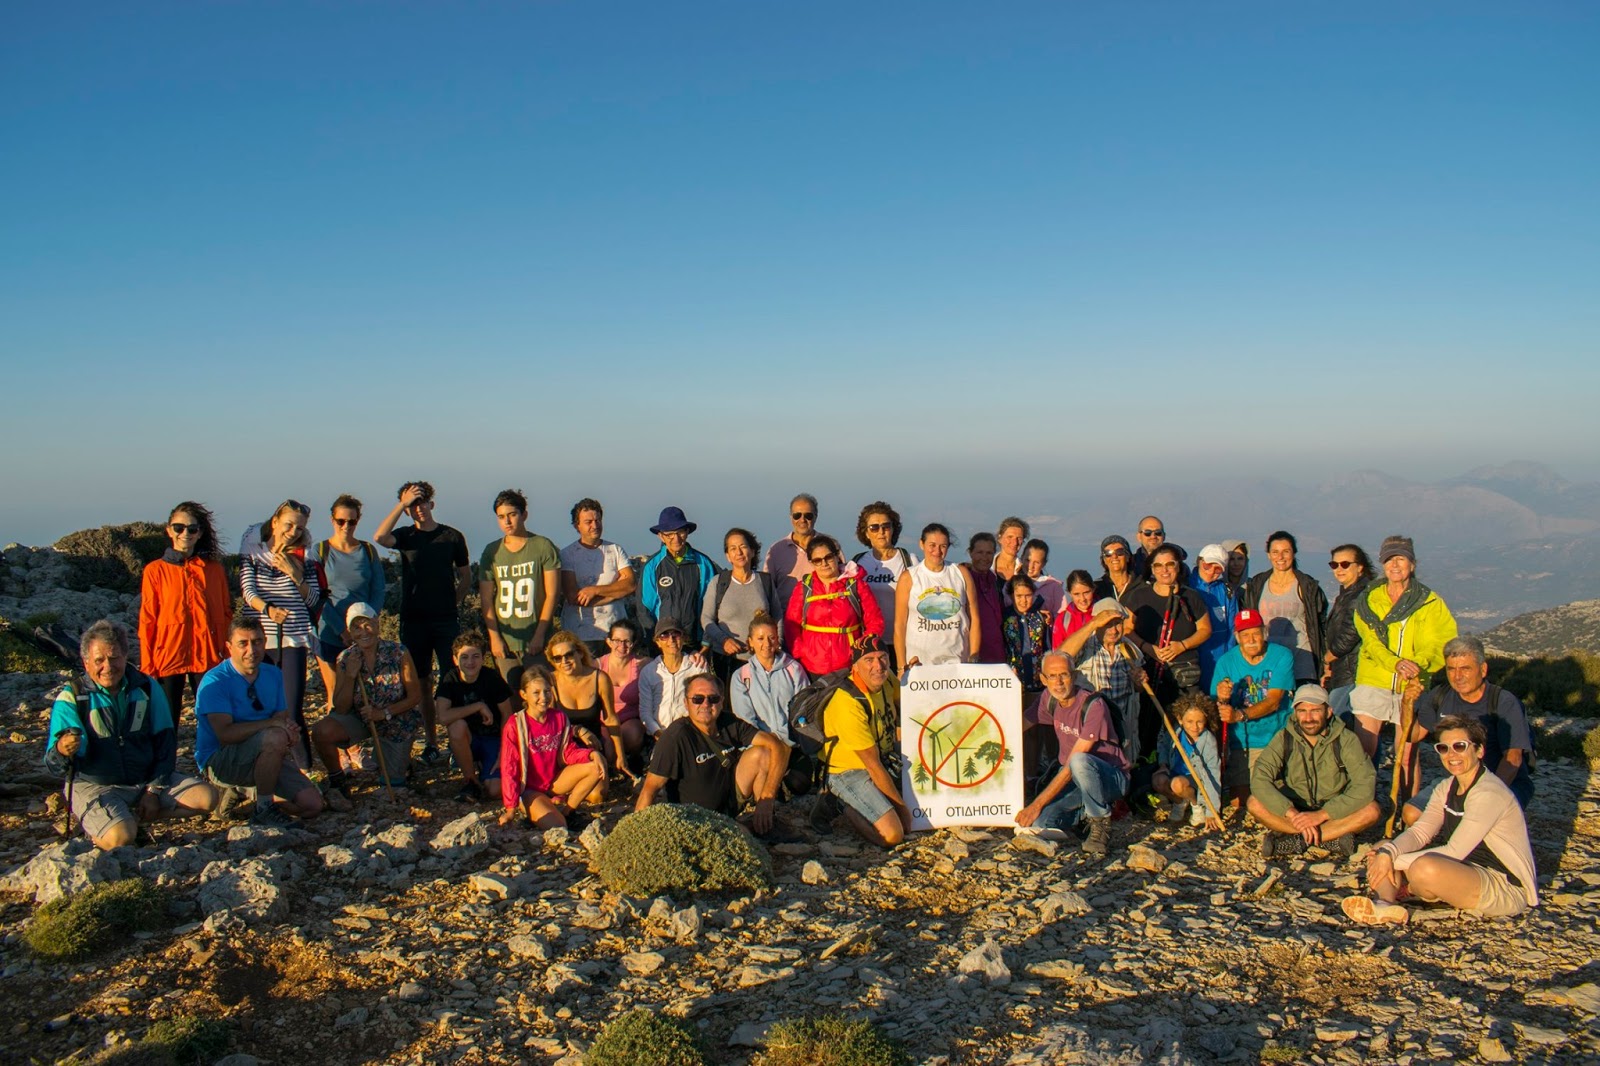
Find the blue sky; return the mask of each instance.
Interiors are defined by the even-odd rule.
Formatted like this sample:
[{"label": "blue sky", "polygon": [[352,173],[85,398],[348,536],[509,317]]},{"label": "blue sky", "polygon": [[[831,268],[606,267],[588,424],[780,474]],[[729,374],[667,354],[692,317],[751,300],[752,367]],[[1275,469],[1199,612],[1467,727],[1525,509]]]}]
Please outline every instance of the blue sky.
[{"label": "blue sky", "polygon": [[518,484],[561,542],[571,499],[600,495],[629,548],[663,503],[684,503],[717,529],[740,520],[775,535],[791,490],[811,487],[842,512],[882,494],[921,514],[1055,513],[1119,480],[1269,474],[1292,481],[1364,466],[1427,479],[1514,457],[1546,461],[1573,478],[1599,478],[1600,230],[1600,10],[1591,5],[953,4],[31,4],[9,6],[0,38],[0,353],[4,384],[4,538],[40,543],[88,523],[154,517],[185,496],[212,501],[231,535],[287,494],[320,503],[346,488],[378,504],[407,476],[428,476],[475,545],[492,533],[492,493]]}]

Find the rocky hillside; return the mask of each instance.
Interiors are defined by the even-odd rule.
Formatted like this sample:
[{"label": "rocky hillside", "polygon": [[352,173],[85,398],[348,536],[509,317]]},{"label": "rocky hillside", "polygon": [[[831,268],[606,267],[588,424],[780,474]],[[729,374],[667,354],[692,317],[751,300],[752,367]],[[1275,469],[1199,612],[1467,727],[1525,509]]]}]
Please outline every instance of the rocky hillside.
[{"label": "rocky hillside", "polygon": [[[1337,902],[1356,888],[1364,850],[1343,864],[1320,852],[1271,868],[1260,860],[1257,834],[1235,822],[1227,835],[1129,818],[1116,823],[1110,861],[1086,860],[1075,843],[1016,838],[1008,830],[935,830],[885,853],[838,829],[820,834],[806,829],[807,798],[784,812],[800,841],[773,848],[774,889],[747,897],[713,894],[639,899],[607,890],[591,868],[591,851],[630,807],[626,796],[597,808],[580,834],[498,826],[494,810],[459,803],[447,768],[425,769],[391,801],[367,776],[356,787],[357,810],[288,831],[259,829],[229,817],[157,824],[152,843],[104,855],[57,837],[60,796],[38,773],[55,672],[7,675],[0,690],[0,990],[8,1005],[6,1046],[17,1061],[139,1062],[134,1045],[159,1022],[198,1018],[219,1024],[233,1052],[274,1063],[542,1063],[578,1066],[604,1022],[638,1006],[689,1020],[721,1064],[748,1064],[777,1019],[834,1008],[875,1018],[923,1064],[1307,1062],[1578,1061],[1600,1057],[1600,931],[1600,777],[1571,759],[1542,760],[1530,819],[1545,904],[1531,917],[1485,925],[1436,910],[1401,930],[1351,928]],[[98,881],[142,877],[163,891],[166,920],[81,964],[31,957],[20,938],[42,901]],[[133,607],[127,592],[54,589],[59,553],[8,548],[0,613],[19,619],[48,608],[68,624]],[[192,712],[184,713],[180,750],[192,750]]]},{"label": "rocky hillside", "polygon": [[1600,655],[1600,599],[1579,601],[1548,609],[1524,614],[1504,622],[1480,635],[1487,646],[1496,653],[1521,657],[1540,656],[1561,656],[1573,651]]}]

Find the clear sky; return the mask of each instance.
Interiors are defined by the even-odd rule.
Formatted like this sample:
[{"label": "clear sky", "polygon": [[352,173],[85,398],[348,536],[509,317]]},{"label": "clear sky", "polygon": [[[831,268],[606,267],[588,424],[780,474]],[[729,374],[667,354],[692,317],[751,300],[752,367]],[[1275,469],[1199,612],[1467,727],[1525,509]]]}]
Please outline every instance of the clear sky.
[{"label": "clear sky", "polygon": [[1058,513],[1119,476],[1163,482],[1236,471],[1295,480],[1362,466],[1428,478],[1514,457],[1548,461],[1572,477],[1600,477],[1600,135],[1600,8],[1592,4],[917,3],[183,3],[15,3],[0,18],[0,539],[40,543],[81,526],[148,516],[187,496],[213,502],[231,539],[285,495],[323,504],[342,489],[386,505],[404,476],[439,485],[442,519],[487,537],[493,491],[514,484],[534,496],[534,523],[566,541],[565,507],[585,493],[606,499],[619,540],[637,551],[659,506],[680,502],[716,529],[739,520],[773,536],[793,489],[816,490],[838,515],[879,494],[926,514]]}]

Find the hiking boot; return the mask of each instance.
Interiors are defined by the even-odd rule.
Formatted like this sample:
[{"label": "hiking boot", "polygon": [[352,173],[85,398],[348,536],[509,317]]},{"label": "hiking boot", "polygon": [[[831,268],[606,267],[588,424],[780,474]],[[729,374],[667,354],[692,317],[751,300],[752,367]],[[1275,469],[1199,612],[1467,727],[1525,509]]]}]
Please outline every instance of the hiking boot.
[{"label": "hiking boot", "polygon": [[249,820],[251,824],[266,827],[272,827],[285,829],[294,827],[296,823],[294,819],[280,810],[274,805],[261,806],[259,804],[251,814]]},{"label": "hiking boot", "polygon": [[832,824],[842,812],[843,803],[830,793],[821,793],[816,798],[808,816],[808,825],[819,834],[827,834],[831,832]]},{"label": "hiking boot", "polygon": [[424,764],[431,766],[436,765],[441,759],[441,753],[439,748],[435,745],[430,743],[425,746],[422,753],[421,758]]},{"label": "hiking boot", "polygon": [[1262,856],[1264,860],[1270,862],[1275,860],[1296,857],[1303,853],[1307,845],[1301,835],[1280,833],[1267,829],[1262,836]]},{"label": "hiking boot", "polygon": [[1109,853],[1111,817],[1085,818],[1088,825],[1088,835],[1081,848],[1085,854],[1098,858],[1105,858]]},{"label": "hiking boot", "polygon": [[485,789],[479,781],[468,781],[455,795],[456,802],[475,803],[482,803],[485,799]]},{"label": "hiking boot", "polygon": [[1347,860],[1353,856],[1356,846],[1353,834],[1346,834],[1329,840],[1324,840],[1321,846],[1334,857],[1341,861]]}]

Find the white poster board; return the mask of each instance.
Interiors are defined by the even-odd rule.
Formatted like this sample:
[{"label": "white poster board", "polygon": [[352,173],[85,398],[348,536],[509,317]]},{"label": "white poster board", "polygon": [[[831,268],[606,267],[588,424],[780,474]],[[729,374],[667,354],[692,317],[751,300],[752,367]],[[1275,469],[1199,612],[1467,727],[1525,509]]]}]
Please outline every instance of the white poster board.
[{"label": "white poster board", "polygon": [[946,664],[912,667],[901,690],[901,745],[904,758],[902,792],[911,810],[913,830],[959,825],[996,827],[1014,825],[1015,814],[1024,807],[1024,773],[1021,756],[1022,724],[1022,689],[1009,666],[989,664]]}]

